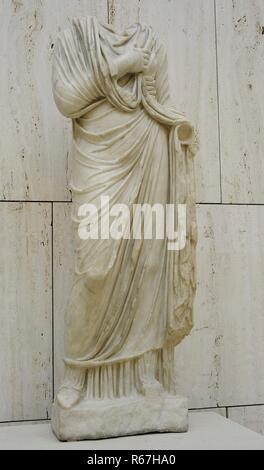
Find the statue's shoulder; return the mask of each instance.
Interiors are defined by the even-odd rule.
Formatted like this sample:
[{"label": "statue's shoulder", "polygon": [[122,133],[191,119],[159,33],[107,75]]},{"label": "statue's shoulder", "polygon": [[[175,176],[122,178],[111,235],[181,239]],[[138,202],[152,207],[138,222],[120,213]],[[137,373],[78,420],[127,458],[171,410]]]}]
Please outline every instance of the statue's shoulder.
[{"label": "statue's shoulder", "polygon": [[96,17],[92,16],[82,16],[80,17],[74,17],[70,19],[68,24],[65,28],[61,29],[58,35],[58,36],[62,36],[65,34],[69,34],[77,31],[84,28],[90,27],[93,25],[99,25],[99,23]]}]

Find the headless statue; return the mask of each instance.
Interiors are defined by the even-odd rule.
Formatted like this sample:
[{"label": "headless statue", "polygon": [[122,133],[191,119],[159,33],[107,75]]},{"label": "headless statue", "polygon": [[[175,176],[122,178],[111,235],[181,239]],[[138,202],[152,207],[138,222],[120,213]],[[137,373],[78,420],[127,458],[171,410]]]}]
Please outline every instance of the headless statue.
[{"label": "headless statue", "polygon": [[[150,27],[136,23],[121,34],[116,32],[108,25],[101,24],[93,17],[73,20],[71,27],[59,36],[54,52],[53,65],[53,91],[56,104],[61,114],[72,119],[74,151],[71,187],[73,197],[72,219],[76,236],[75,245],[75,276],[65,316],[65,375],[54,404],[52,423],[56,435],[62,440],[92,438],[155,431],[185,431],[187,427],[187,399],[177,396],[175,383],[174,348],[191,330],[193,303],[195,291],[195,261],[196,229],[193,160],[194,151],[192,126],[170,101],[167,64],[165,49]],[[92,204],[97,208],[99,221],[117,204],[125,204],[131,214],[134,204],[164,205],[186,205],[186,219],[185,242],[182,249],[168,249],[168,236],[158,239],[133,238],[131,225],[125,225],[129,236],[115,239],[108,237],[80,237],[80,208],[86,204]],[[102,197],[109,203],[102,206]]]}]

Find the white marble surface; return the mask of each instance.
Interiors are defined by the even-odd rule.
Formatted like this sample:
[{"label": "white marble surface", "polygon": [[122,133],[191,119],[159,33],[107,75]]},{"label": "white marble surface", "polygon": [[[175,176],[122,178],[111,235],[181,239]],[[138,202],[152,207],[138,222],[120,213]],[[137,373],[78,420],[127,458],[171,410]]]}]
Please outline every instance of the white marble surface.
[{"label": "white marble surface", "polygon": [[[152,24],[169,49],[170,76],[171,90],[181,109],[200,125],[201,147],[196,163],[198,201],[216,203],[220,201],[220,176],[218,158],[216,49],[214,39],[215,25],[217,30],[218,74],[220,98],[220,157],[222,169],[223,201],[263,203],[262,167],[263,132],[258,134],[258,123],[262,123],[260,110],[263,104],[263,67],[263,61],[259,60],[264,44],[261,27],[263,23],[263,0],[216,1],[216,18],[214,18],[214,0],[162,0],[162,10],[159,0],[49,0],[42,2],[2,1],[5,24],[1,30],[0,56],[5,66],[0,70],[1,82],[1,101],[5,118],[2,124],[1,156],[1,199],[68,200],[66,149],[68,145],[68,129],[53,104],[50,87],[50,67],[54,41],[59,25],[64,28],[73,16],[96,14],[99,19],[121,27],[136,20],[139,5],[141,20]],[[253,206],[233,207],[237,215],[234,221],[228,207],[222,206],[223,214],[215,203],[208,208],[213,218],[208,217],[204,233],[200,234],[199,256],[203,261],[195,315],[196,330],[177,356],[181,368],[178,377],[179,393],[191,389],[190,407],[214,406],[218,403],[233,406],[263,403],[263,375],[258,367],[263,357],[264,334],[261,321],[263,298],[261,287],[263,276],[262,257],[256,265],[251,262],[252,253],[262,253],[262,207]],[[45,301],[35,315],[28,311],[28,305],[39,305],[40,285],[50,286],[51,280],[51,258],[28,289],[24,288],[30,279],[23,276],[29,265],[34,268],[38,252],[32,252],[31,245],[35,243],[35,226],[45,227],[47,217],[43,209],[42,221],[28,201],[23,207],[23,218],[27,223],[21,224],[17,247],[10,234],[14,213],[18,214],[20,203],[8,202],[9,207],[5,224],[10,226],[2,235],[5,240],[5,278],[11,280],[19,258],[18,274],[22,279],[11,306],[10,292],[15,286],[11,281],[5,295],[6,308],[2,305],[4,339],[1,344],[5,359],[1,372],[1,393],[0,400],[1,420],[39,419],[45,418],[50,409],[47,405],[52,387],[50,346],[52,342],[51,309],[51,292],[45,294]],[[61,326],[67,290],[72,280],[65,278],[72,262],[64,256],[70,250],[70,235],[67,230],[68,213],[61,212],[65,203],[55,202],[54,207],[54,307],[56,337],[63,336]],[[19,386],[15,386],[11,395],[9,374],[14,374],[22,362],[27,363],[13,344],[16,318],[23,327],[19,332],[19,343],[27,343],[26,350],[33,357],[40,353],[45,360],[41,361],[42,372],[34,374],[35,365],[27,369]],[[263,428],[264,406],[229,408],[229,416],[259,432]],[[221,232],[225,226],[233,241],[237,233],[237,244],[229,243],[215,276],[214,253],[220,250],[221,235],[215,241],[209,237],[220,216]],[[219,278],[222,284],[230,286],[230,276],[224,275],[230,268],[237,273],[232,303],[227,313],[218,292]],[[55,384],[60,383],[62,347],[57,340],[55,351]],[[243,269],[239,268],[247,250],[244,227],[246,217],[249,235],[253,237]],[[227,401],[223,387],[230,376],[233,382],[230,387],[231,401]],[[226,351],[224,355],[224,376],[219,387],[218,375],[222,361],[222,348]],[[197,209],[201,225],[207,217],[205,205]],[[228,345],[234,344],[232,338],[235,330],[237,353],[233,358]],[[21,238],[29,241],[29,260],[21,246]],[[179,61],[185,72],[179,77],[175,61]],[[225,313],[224,346],[221,337],[223,312]],[[35,329],[33,334],[26,333],[24,327],[29,324]],[[183,368],[182,361],[187,361],[192,358],[191,368]],[[245,315],[240,316],[241,309],[245,309],[245,298],[249,304]],[[34,220],[28,223],[27,210],[32,214]],[[2,347],[8,340],[10,345],[7,353]],[[229,333],[228,318],[234,325]],[[247,330],[251,332],[244,347]],[[8,329],[10,333],[11,341],[5,336]],[[39,338],[40,349],[35,350]],[[254,328],[258,339],[254,341]],[[24,395],[29,386],[30,392]]]},{"label": "white marble surface", "polygon": [[[52,427],[59,440],[73,440],[108,437],[160,431],[184,432],[187,428],[187,401],[175,395],[174,347],[188,334],[192,326],[192,308],[196,285],[195,252],[196,240],[194,156],[197,148],[194,129],[188,118],[171,105],[166,51],[152,27],[135,23],[120,33],[118,29],[110,30],[94,16],[73,19],[69,28],[62,31],[55,43],[52,72],[52,85],[54,100],[59,111],[73,122],[73,168],[70,185],[73,199],[73,211],[68,223],[74,222],[75,242],[70,252],[75,249],[75,276],[65,313],[65,375],[55,399],[52,417]],[[162,235],[160,242],[152,236],[153,244],[142,241],[139,249],[135,233],[135,204],[152,205],[155,200],[163,205],[173,204],[176,213],[178,204],[186,204],[185,240],[180,246],[167,246],[167,238]],[[126,209],[126,235],[120,233],[118,239],[111,232],[109,243],[104,234],[109,224],[105,217],[105,197],[111,214],[117,203]],[[92,204],[97,214],[96,233],[87,234],[86,223],[93,224],[84,212]],[[184,250],[182,254],[165,252],[171,250]],[[100,236],[98,229],[98,219],[103,223]]]},{"label": "white marble surface", "polygon": [[156,432],[175,432],[180,433],[188,431],[188,400],[184,397],[172,395],[166,395],[160,390],[156,393],[152,391],[151,395],[134,397],[130,396],[116,399],[83,401],[69,409],[65,409],[59,405],[56,399],[52,409],[52,429],[60,441],[68,441],[105,438]]},{"label": "white marble surface", "polygon": [[223,202],[232,203],[264,203],[264,187],[261,176],[264,170],[263,152],[264,148],[264,123],[263,125],[264,99],[262,81],[264,66],[263,56],[264,52],[263,30],[264,20],[264,0],[235,0],[231,1],[216,0],[216,33],[218,56],[219,111],[222,187],[222,194]]},{"label": "white marble surface", "polygon": [[1,357],[0,374],[1,391],[0,396],[0,421],[22,420],[43,419],[47,418],[52,398],[52,347],[51,343],[52,325],[51,277],[52,273],[51,262],[52,246],[51,225],[51,212],[50,205],[46,203],[13,203],[1,202],[0,207],[1,228],[0,239],[1,250],[0,265],[0,296],[1,300],[0,315],[0,353]]},{"label": "white marble surface", "polygon": [[264,293],[263,288],[264,244],[264,206],[202,205],[197,209],[199,239],[197,252],[198,286],[194,312],[194,327],[191,333],[179,346],[176,351],[176,376],[178,393],[188,396],[190,409],[216,406],[232,406],[264,403],[264,375],[261,366],[264,357],[263,324],[263,313]]},{"label": "white marble surface", "polygon": [[178,433],[152,434],[124,437],[104,440],[71,442],[59,442],[52,433],[50,423],[21,425],[0,426],[0,449],[32,449],[85,450],[111,450],[120,449],[133,450],[139,449],[150,450],[173,449],[184,450],[201,449],[205,450],[216,449],[260,449],[264,450],[264,438],[260,435],[245,428],[215,413],[209,412],[202,413],[190,413],[190,431],[186,433]]}]

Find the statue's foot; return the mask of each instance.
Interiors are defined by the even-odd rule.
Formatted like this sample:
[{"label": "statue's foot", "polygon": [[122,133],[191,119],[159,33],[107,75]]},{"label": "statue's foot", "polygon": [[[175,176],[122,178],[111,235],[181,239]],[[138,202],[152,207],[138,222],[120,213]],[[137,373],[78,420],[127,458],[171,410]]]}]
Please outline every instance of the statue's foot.
[{"label": "statue's foot", "polygon": [[57,395],[57,400],[59,404],[62,408],[69,409],[79,402],[79,401],[81,397],[81,391],[79,390],[73,389],[75,388],[62,387],[59,391]]}]

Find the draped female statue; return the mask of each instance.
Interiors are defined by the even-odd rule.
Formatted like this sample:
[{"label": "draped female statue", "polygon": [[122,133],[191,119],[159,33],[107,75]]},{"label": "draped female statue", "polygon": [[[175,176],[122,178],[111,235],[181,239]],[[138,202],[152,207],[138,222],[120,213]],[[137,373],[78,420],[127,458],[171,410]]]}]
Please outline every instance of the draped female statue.
[{"label": "draped female statue", "polygon": [[[108,25],[101,24],[93,17],[73,20],[70,28],[59,35],[54,52],[52,81],[55,102],[60,112],[72,120],[74,152],[71,185],[73,199],[72,216],[76,236],[75,255],[75,278],[70,295],[65,320],[65,376],[56,398],[53,410],[53,428],[60,439],[77,439],[162,430],[183,431],[187,426],[187,402],[176,394],[174,362],[174,347],[191,331],[193,301],[195,289],[195,259],[196,229],[194,195],[192,127],[188,121],[170,102],[166,53],[151,27],[136,23],[120,34]],[[132,207],[136,204],[160,205],[174,207],[177,221],[177,204],[186,205],[185,243],[182,249],[168,249],[168,237],[148,239],[133,237],[131,225],[126,221],[127,236],[118,238],[104,237],[80,237],[80,220],[84,221],[79,212],[88,202],[98,209],[98,220],[105,220],[108,211],[118,204],[126,204],[132,217]],[[108,204],[102,205],[102,197],[107,197]]]}]

